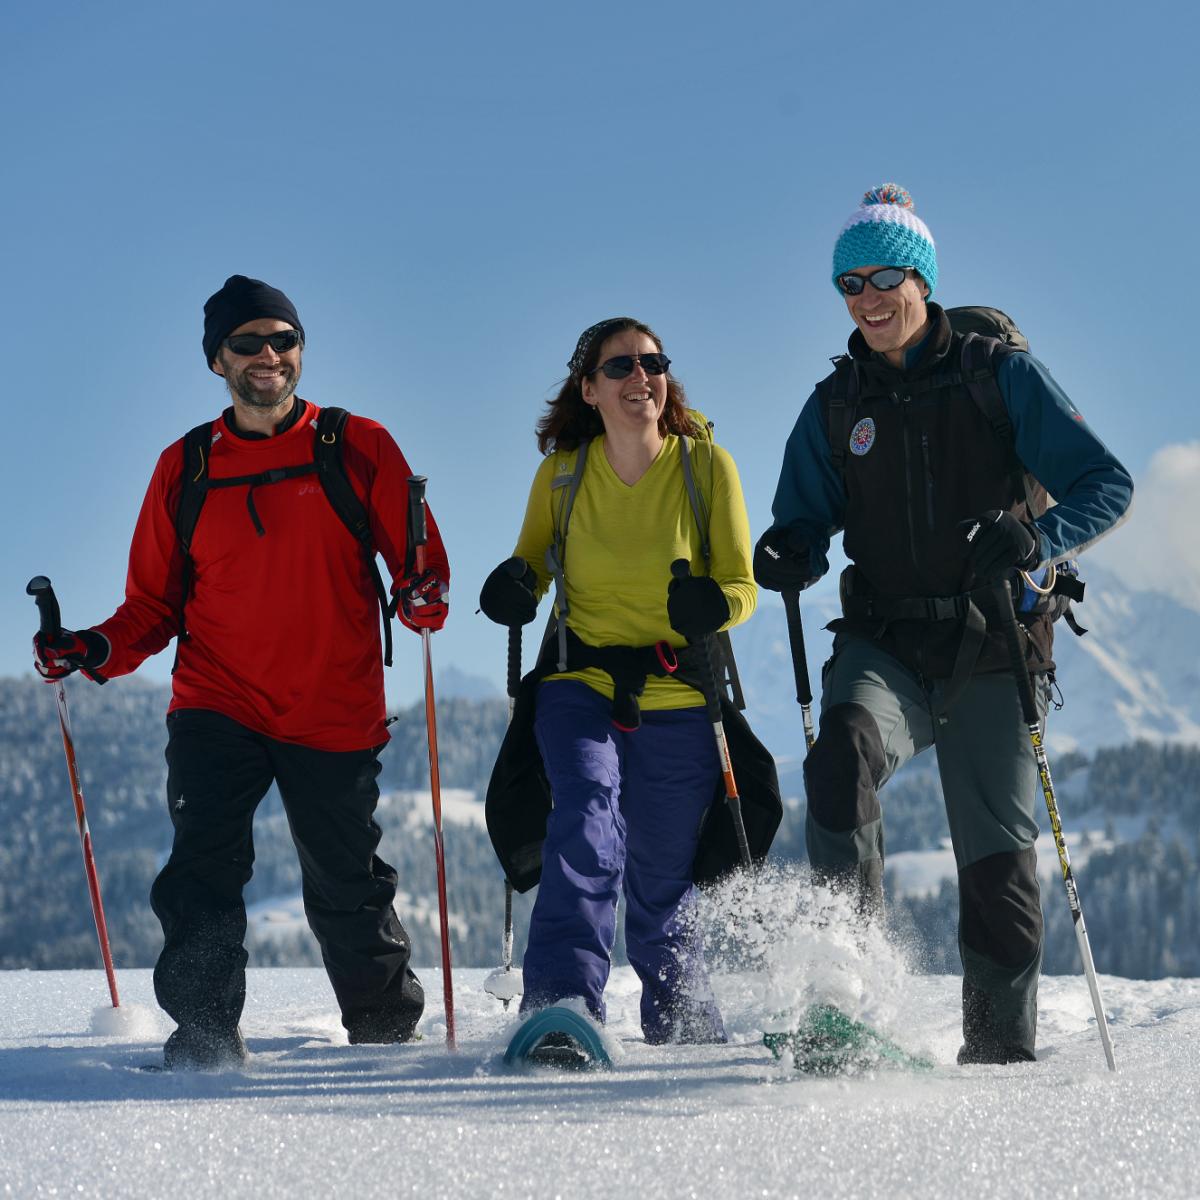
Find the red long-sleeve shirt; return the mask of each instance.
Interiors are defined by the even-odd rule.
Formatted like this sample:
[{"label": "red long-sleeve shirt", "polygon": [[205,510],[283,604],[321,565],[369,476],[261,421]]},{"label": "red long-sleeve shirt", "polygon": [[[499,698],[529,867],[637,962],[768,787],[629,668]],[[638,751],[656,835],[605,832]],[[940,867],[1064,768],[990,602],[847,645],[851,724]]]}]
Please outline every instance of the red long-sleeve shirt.
[{"label": "red long-sleeve shirt", "polygon": [[[387,741],[378,599],[360,546],[331,507],[314,474],[256,487],[253,500],[266,534],[258,535],[249,513],[245,485],[209,490],[192,539],[193,583],[186,607],[187,638],[179,646],[170,710],[196,708],[216,711],[275,739],[333,751],[364,749]],[[102,670],[110,678],[133,672],[147,657],[164,649],[177,632],[183,561],[175,524],[183,465],[182,438],[161,454],[141,508],[131,547],[125,601],[111,618],[96,627],[111,642],[112,654]],[[396,586],[401,581],[407,545],[408,463],[387,430],[375,421],[351,414],[343,432],[342,463],[367,511],[374,540]],[[241,476],[312,461],[317,406],[297,399],[306,409],[287,431],[266,439],[245,439],[232,432],[222,417],[214,421],[208,473],[211,479]],[[430,514],[425,563],[449,584],[449,567],[441,538]]]}]

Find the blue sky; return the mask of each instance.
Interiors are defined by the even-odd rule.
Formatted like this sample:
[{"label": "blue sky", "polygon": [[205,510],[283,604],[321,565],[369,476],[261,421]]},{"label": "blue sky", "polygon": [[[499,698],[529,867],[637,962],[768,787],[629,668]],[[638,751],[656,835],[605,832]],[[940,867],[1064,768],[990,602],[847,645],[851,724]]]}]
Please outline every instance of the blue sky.
[{"label": "blue sky", "polygon": [[[740,466],[753,530],[766,527],[783,442],[810,388],[844,344],[850,322],[827,277],[833,237],[866,188],[887,179],[906,185],[939,244],[939,300],[1007,309],[1098,432],[1155,496],[1155,453],[1171,446],[1172,485],[1194,499],[1200,456],[1190,363],[1198,258],[1187,215],[1200,195],[1195,9],[1177,5],[752,3],[532,4],[115,3],[8,6],[0,30],[3,166],[0,313],[8,435],[0,446],[5,504],[0,675],[27,673],[35,614],[23,585],[36,572],[52,576],[69,626],[102,621],[121,599],[129,537],[157,453],[227,401],[200,352],[202,302],[233,271],[268,279],[295,300],[309,336],[301,395],[383,420],[428,484],[455,570],[450,624],[435,640],[435,662],[501,679],[504,635],[473,612],[483,576],[511,551],[538,456],[531,430],[583,327],[604,316],[630,312],[658,329],[694,404],[710,417]],[[409,637],[390,677],[393,700],[413,699],[419,686],[418,641]],[[1106,547],[1118,567],[1122,544],[1154,547],[1161,527],[1135,518]],[[1161,551],[1197,555],[1189,531]],[[141,670],[166,679],[170,652]]]}]

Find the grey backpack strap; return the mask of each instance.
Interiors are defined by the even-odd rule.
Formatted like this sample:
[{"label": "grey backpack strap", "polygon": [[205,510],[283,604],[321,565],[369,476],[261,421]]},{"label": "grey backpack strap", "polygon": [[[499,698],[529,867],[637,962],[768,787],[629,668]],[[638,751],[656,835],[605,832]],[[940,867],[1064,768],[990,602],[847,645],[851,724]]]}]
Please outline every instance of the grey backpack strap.
[{"label": "grey backpack strap", "polygon": [[553,543],[545,551],[545,564],[555,582],[555,604],[557,611],[558,668],[561,673],[567,670],[566,618],[569,611],[565,579],[565,542],[571,513],[584,471],[590,439],[583,439],[577,447],[575,469],[570,476],[558,475],[551,482],[552,495],[550,503],[555,504],[554,491],[559,493],[555,514]]},{"label": "grey backpack strap", "polygon": [[700,537],[702,553],[706,567],[710,566],[711,554],[709,536],[709,513],[696,485],[691,459],[692,439],[682,434],[680,443],[682,470],[686,489]]},{"label": "grey backpack strap", "polygon": [[[691,455],[693,441],[685,435],[680,437],[681,461],[686,490],[700,537],[702,553],[707,570],[711,573],[710,515],[704,498],[696,484]],[[727,629],[715,634],[718,654],[714,663],[720,688],[729,692],[738,711],[744,710],[746,706],[738,674],[731,641]],[[708,444],[710,459],[709,483],[712,487],[714,476],[712,457],[714,452],[711,440]]]}]

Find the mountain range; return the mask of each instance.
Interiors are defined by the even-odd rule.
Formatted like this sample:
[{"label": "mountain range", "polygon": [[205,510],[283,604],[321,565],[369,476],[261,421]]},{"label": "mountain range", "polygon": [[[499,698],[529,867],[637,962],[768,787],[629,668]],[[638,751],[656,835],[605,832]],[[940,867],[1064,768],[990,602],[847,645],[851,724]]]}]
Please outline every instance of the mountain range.
[{"label": "mountain range", "polygon": [[[1085,599],[1074,609],[1078,622],[1089,631],[1079,638],[1061,621],[1055,627],[1056,678],[1064,705],[1048,719],[1047,746],[1052,754],[1076,750],[1086,753],[1139,740],[1200,744],[1200,613],[1158,592],[1132,590],[1109,571],[1087,564]],[[778,596],[760,591],[758,611],[749,623],[732,631],[732,639],[747,705],[747,716],[759,737],[780,760],[781,769],[803,755],[803,735],[783,608]],[[825,583],[800,596],[815,718],[820,705],[820,668],[831,652],[832,635],[823,627],[840,613],[835,589]]]}]

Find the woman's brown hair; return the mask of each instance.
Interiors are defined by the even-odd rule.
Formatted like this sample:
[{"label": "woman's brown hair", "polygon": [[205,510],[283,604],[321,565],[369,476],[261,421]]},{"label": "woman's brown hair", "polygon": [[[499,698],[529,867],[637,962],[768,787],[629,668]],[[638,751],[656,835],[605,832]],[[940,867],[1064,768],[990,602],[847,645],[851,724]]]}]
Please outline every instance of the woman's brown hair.
[{"label": "woman's brown hair", "polygon": [[[663,342],[649,326],[630,317],[609,318],[590,327],[581,335],[570,363],[570,373],[553,399],[547,402],[548,410],[537,423],[536,432],[539,450],[546,455],[557,449],[570,450],[577,448],[582,440],[592,438],[604,432],[602,419],[597,409],[583,400],[582,381],[597,369],[604,343],[615,334],[631,330],[648,336],[662,353]],[[698,429],[688,411],[683,384],[668,371],[666,404],[658,423],[660,434],[695,435]]]}]

